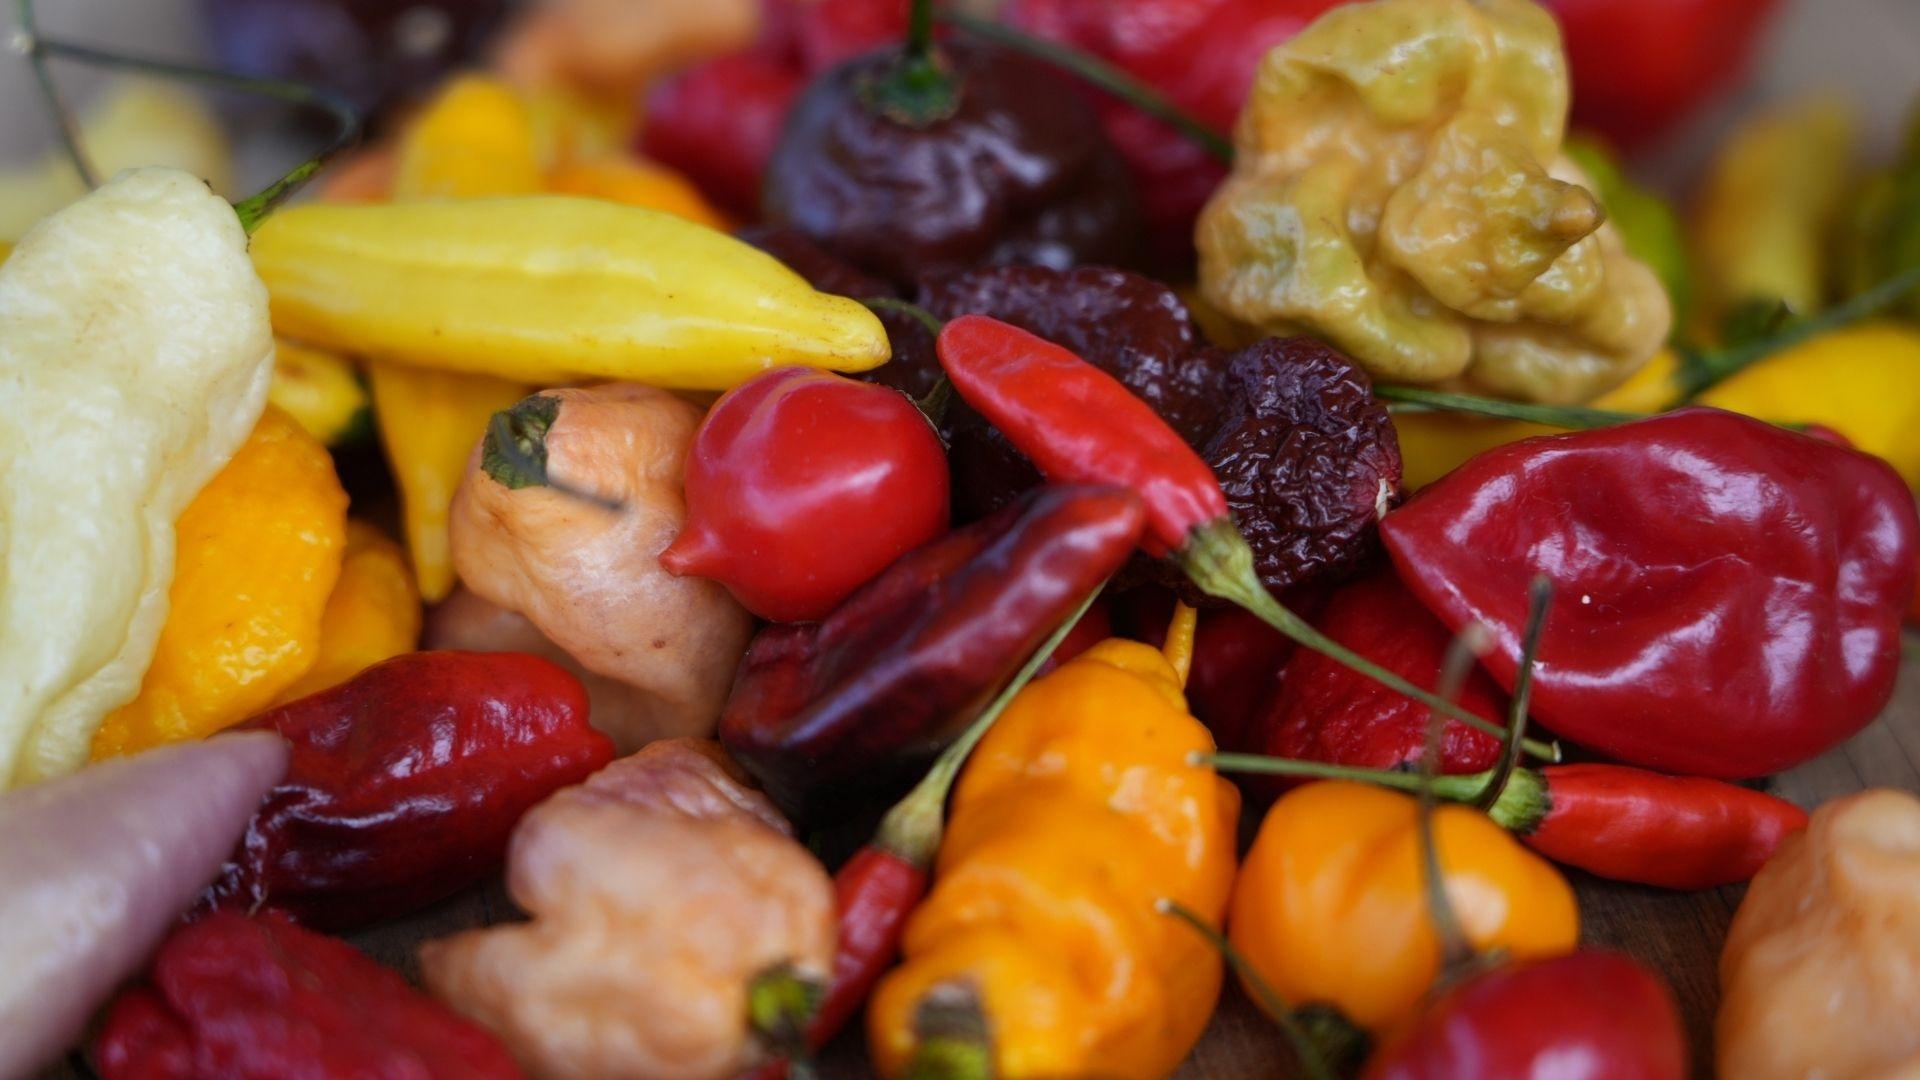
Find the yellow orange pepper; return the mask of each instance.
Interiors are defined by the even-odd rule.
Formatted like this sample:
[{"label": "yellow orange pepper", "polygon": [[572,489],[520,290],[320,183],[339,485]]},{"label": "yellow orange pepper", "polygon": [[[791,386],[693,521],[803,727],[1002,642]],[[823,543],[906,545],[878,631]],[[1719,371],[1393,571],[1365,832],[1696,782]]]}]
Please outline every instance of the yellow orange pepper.
[{"label": "yellow orange pepper", "polygon": [[725,215],[704,198],[692,183],[675,171],[654,163],[631,157],[603,156],[563,164],[552,171],[547,178],[548,190],[560,194],[573,194],[659,210],[720,230],[730,229],[732,224]]},{"label": "yellow orange pepper", "polygon": [[481,76],[464,76],[451,80],[411,123],[399,145],[393,193],[396,198],[450,197],[467,198],[536,192],[542,188],[543,173],[533,111],[523,97],[506,84]]},{"label": "yellow orange pepper", "polygon": [[[1267,982],[1292,1006],[1331,1005],[1353,1023],[1378,1034],[1407,1019],[1423,998],[1440,969],[1441,946],[1430,916],[1419,841],[1418,800],[1405,794],[1352,782],[1319,782],[1293,789],[1271,808],[1239,874],[1229,916],[1229,938]],[[1504,949],[1517,958],[1552,956],[1572,950],[1577,941],[1578,917],[1572,890],[1553,868],[1478,811],[1454,804],[1436,809],[1433,832],[1447,892],[1464,932],[1477,951]]]},{"label": "yellow orange pepper", "polygon": [[91,744],[94,759],[130,753],[161,744],[210,735],[266,707],[314,665],[319,650],[323,612],[340,573],[347,501],[326,450],[288,414],[270,406],[240,450],[186,508],[176,525],[177,549],[167,617],[137,698],[108,715]]},{"label": "yellow orange pepper", "polygon": [[348,521],[342,569],[322,615],[317,659],[307,673],[279,696],[280,703],[336,686],[376,663],[415,649],[423,622],[420,596],[400,546],[377,528],[361,520]]},{"label": "yellow orange pepper", "polygon": [[354,440],[370,429],[370,400],[368,391],[349,359],[284,340],[276,342],[274,374],[269,391],[269,401],[296,419],[307,431],[327,446],[337,446]]},{"label": "yellow orange pepper", "polygon": [[883,1076],[900,1076],[920,1048],[915,1016],[936,989],[970,990],[990,1032],[993,1075],[1008,1080],[1031,1077],[1157,1078],[1167,1075],[1189,1051],[1211,1016],[1221,981],[1220,957],[1193,929],[1155,910],[1158,900],[1173,900],[1217,924],[1232,884],[1239,799],[1236,790],[1207,766],[1189,764],[1188,755],[1214,748],[1209,732],[1187,712],[1177,665],[1141,643],[1110,639],[1022,690],[972,754],[954,795],[931,894],[911,918],[903,938],[903,964],[881,982],[868,1013],[872,1054]]}]

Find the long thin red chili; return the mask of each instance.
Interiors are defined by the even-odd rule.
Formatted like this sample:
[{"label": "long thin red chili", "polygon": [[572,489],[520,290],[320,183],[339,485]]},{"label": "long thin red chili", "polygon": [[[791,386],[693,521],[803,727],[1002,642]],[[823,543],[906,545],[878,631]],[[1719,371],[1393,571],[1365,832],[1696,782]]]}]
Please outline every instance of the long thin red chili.
[{"label": "long thin red chili", "polygon": [[[1244,607],[1289,638],[1426,705],[1496,736],[1505,729],[1383,668],[1320,633],[1273,598],[1254,573],[1252,553],[1234,525],[1219,482],[1203,459],[1146,404],[1116,379],[1066,349],[1016,327],[985,316],[967,315],[946,322],[935,342],[940,363],[960,397],[995,426],[1053,482],[1121,484],[1136,490],[1148,508],[1149,553],[1172,556],[1201,590]],[[1528,753],[1547,760],[1559,760],[1556,747],[1528,742]]]}]

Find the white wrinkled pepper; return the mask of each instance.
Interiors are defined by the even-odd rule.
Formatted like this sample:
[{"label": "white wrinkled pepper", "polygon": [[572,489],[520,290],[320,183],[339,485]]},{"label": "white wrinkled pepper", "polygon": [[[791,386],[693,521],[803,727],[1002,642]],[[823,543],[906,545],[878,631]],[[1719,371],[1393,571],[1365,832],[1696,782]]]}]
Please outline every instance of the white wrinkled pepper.
[{"label": "white wrinkled pepper", "polygon": [[35,226],[0,268],[0,548],[0,788],[58,775],[84,763],[94,732],[107,712],[135,697],[167,611],[178,515],[244,441],[262,411],[273,365],[266,293],[247,255],[247,239],[233,210],[200,180],[176,169],[131,170]]}]

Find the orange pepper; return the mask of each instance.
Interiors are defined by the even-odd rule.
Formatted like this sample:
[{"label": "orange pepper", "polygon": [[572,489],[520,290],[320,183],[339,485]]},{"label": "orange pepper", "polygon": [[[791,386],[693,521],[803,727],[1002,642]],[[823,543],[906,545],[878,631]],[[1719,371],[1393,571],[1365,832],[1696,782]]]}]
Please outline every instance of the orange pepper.
[{"label": "orange pepper", "polygon": [[[1280,996],[1294,1006],[1329,1005],[1363,1028],[1379,1034],[1410,1017],[1439,973],[1442,949],[1429,912],[1419,838],[1418,801],[1409,795],[1359,783],[1331,781],[1296,787],[1271,808],[1240,872],[1229,916],[1230,940]],[[1447,891],[1462,929],[1477,952],[1502,948],[1517,958],[1553,956],[1573,950],[1578,938],[1578,914],[1572,890],[1558,872],[1483,814],[1462,805],[1438,807],[1433,830]]]},{"label": "orange pepper", "polygon": [[872,1054],[882,1075],[900,1076],[919,1050],[916,1016],[936,988],[969,987],[990,1033],[994,1075],[1005,1080],[1030,1077],[1158,1078],[1169,1074],[1192,1048],[1212,1014],[1221,981],[1220,957],[1192,928],[1156,911],[1156,901],[1169,898],[1217,923],[1232,885],[1239,800],[1236,790],[1207,766],[1188,763],[1188,755],[1214,747],[1208,731],[1189,715],[1181,692],[1182,665],[1137,642],[1109,639],[1019,693],[970,758],[953,798],[932,892],[911,918],[902,940],[904,962],[880,984],[868,1012]]},{"label": "orange pepper", "polygon": [[421,599],[402,548],[380,530],[361,520],[348,520],[341,571],[322,615],[317,657],[312,667],[280,696],[277,703],[288,702],[340,684],[368,667],[416,648],[423,621]]},{"label": "orange pepper", "polygon": [[730,231],[733,223],[720,211],[704,198],[693,184],[674,170],[640,158],[607,156],[563,163],[547,174],[547,190],[555,193],[579,195],[664,211],[722,231]]}]

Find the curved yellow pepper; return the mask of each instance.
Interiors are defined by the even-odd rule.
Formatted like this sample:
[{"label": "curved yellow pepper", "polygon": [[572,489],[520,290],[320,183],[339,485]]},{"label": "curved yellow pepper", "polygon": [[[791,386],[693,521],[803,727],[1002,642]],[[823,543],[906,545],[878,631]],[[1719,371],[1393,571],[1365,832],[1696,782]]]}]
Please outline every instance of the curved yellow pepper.
[{"label": "curved yellow pepper", "polygon": [[322,615],[317,658],[305,675],[281,693],[276,703],[290,701],[335,686],[378,662],[415,650],[422,627],[421,599],[401,548],[382,531],[363,521],[348,520],[341,571]]},{"label": "curved yellow pepper", "polygon": [[92,741],[94,759],[136,752],[159,744],[206,736],[240,721],[269,705],[315,663],[321,639],[322,616],[341,569],[347,499],[326,450],[285,412],[269,407],[240,450],[184,510],[175,528],[178,541],[169,612],[137,698],[109,714]]},{"label": "curved yellow pepper", "polygon": [[1208,731],[1188,714],[1175,668],[1156,651],[1140,643],[1110,639],[1020,693],[971,756],[954,795],[931,894],[910,920],[903,939],[904,963],[881,982],[868,1013],[872,1053],[882,1075],[899,1076],[917,1051],[916,1012],[935,987],[962,983],[974,992],[991,1034],[995,1077],[1154,1079],[1172,1071],[1196,1041],[1212,1013],[1221,980],[1221,961],[1209,944],[1180,922],[1156,912],[1156,901],[1171,898],[1217,923],[1232,883],[1239,799],[1236,790],[1207,767],[1187,763],[1188,754],[1214,748]]},{"label": "curved yellow pepper", "polygon": [[280,339],[276,341],[273,380],[268,394],[270,403],[286,412],[324,444],[332,447],[352,440],[368,428],[369,393],[351,362],[340,356]]},{"label": "curved yellow pepper", "polygon": [[[1228,936],[1259,974],[1292,1006],[1330,1005],[1368,1031],[1383,1032],[1409,1017],[1424,998],[1440,970],[1441,946],[1430,915],[1419,845],[1418,800],[1405,794],[1353,782],[1317,782],[1291,790],[1270,809],[1235,883]],[[1571,951],[1578,941],[1578,913],[1571,888],[1553,867],[1480,812],[1450,804],[1436,809],[1433,833],[1448,893],[1464,933],[1477,950],[1504,949],[1516,958],[1552,956]]]},{"label": "curved yellow pepper", "polygon": [[1554,18],[1530,0],[1378,0],[1334,8],[1264,58],[1236,129],[1235,169],[1205,207],[1196,228],[1201,291],[1221,312],[1273,334],[1303,329],[1333,341],[1381,381],[1431,383],[1460,380],[1500,396],[1561,403],[1584,401],[1625,379],[1667,339],[1672,309],[1659,278],[1627,252],[1575,167],[1561,153],[1569,92],[1568,71]]}]

